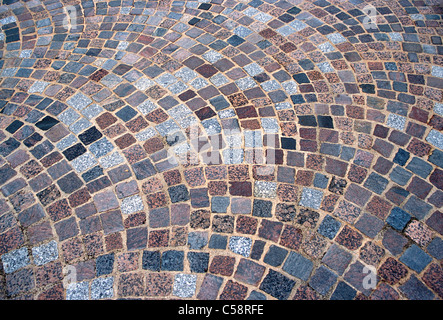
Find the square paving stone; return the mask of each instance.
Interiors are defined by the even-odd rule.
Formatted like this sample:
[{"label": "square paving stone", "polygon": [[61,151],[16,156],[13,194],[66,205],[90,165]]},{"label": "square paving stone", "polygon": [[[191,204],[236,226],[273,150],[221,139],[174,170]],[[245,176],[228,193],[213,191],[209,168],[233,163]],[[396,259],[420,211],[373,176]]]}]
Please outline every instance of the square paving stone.
[{"label": "square paving stone", "polygon": [[56,231],[60,242],[61,241],[62,241],[75,236],[79,233],[76,221],[74,217],[69,218],[58,222],[54,225]]},{"label": "square paving stone", "polygon": [[87,120],[88,119],[82,118],[81,119],[69,126],[69,128],[74,134],[78,134],[93,125],[92,124],[92,123]]},{"label": "square paving stone", "polygon": [[187,204],[182,203],[184,204],[177,204],[171,205],[170,210],[170,216],[171,224],[176,225],[186,225],[190,220],[190,206]]},{"label": "square paving stone", "polygon": [[102,139],[95,142],[90,145],[89,149],[92,154],[96,157],[98,158],[107,154],[113,150],[114,146],[108,141],[106,137]]},{"label": "square paving stone", "polygon": [[340,281],[337,286],[330,298],[332,300],[353,300],[357,293],[358,292],[346,283],[347,282]]},{"label": "square paving stone", "polygon": [[220,255],[216,255],[212,260],[209,270],[211,273],[218,274],[225,276],[231,276],[234,270],[235,260],[235,258],[233,257]]},{"label": "square paving stone", "polygon": [[[39,129],[46,131],[50,129],[58,123],[60,122],[56,119],[50,116],[47,116],[45,117],[35,124]],[[8,129],[7,127],[6,130]]]},{"label": "square paving stone", "polygon": [[419,280],[415,275],[411,275],[410,279],[403,284],[403,285],[399,287],[399,289],[408,299],[413,300],[430,300],[434,299],[434,293],[426,287],[424,283]]},{"label": "square paving stone", "polygon": [[302,280],[307,281],[313,269],[313,262],[308,259],[302,255],[296,252],[290,252],[284,264],[282,269],[289,274],[298,278]]},{"label": "square paving stone", "polygon": [[270,201],[255,199],[253,202],[252,216],[263,217],[272,217],[272,202]]},{"label": "square paving stone", "polygon": [[234,214],[247,214],[251,213],[251,200],[246,198],[237,198],[233,197],[232,199],[231,197],[231,212]]},{"label": "square paving stone", "polygon": [[182,251],[173,250],[169,250],[162,253],[161,262],[161,270],[166,271],[183,271],[184,267],[184,252]]},{"label": "square paving stone", "polygon": [[294,168],[278,166],[277,176],[277,180],[278,182],[293,183],[291,184],[295,183],[295,179],[294,178],[295,174],[295,170]]},{"label": "square paving stone", "polygon": [[36,204],[20,212],[17,217],[19,221],[23,227],[27,227],[41,220],[45,215],[43,207],[39,204]]},{"label": "square paving stone", "polygon": [[234,276],[235,279],[244,283],[248,284],[257,285],[261,279],[265,271],[265,267],[258,264],[250,260],[242,258],[240,261]]},{"label": "square paving stone", "polygon": [[114,192],[110,191],[105,191],[94,195],[94,200],[95,208],[96,206],[98,212],[102,212],[110,210],[119,208],[119,204]]},{"label": "square paving stone", "polygon": [[382,242],[385,248],[389,250],[393,255],[397,255],[401,253],[402,252],[405,245],[407,244],[408,240],[403,236],[397,232],[392,229],[388,229],[384,234]]},{"label": "square paving stone", "polygon": [[426,139],[426,140],[434,146],[438,148],[443,149],[443,134],[433,129],[428,135]]},{"label": "square paving stone", "polygon": [[157,171],[149,159],[146,159],[131,165],[134,171],[135,175],[138,180],[142,180],[151,176],[158,172]]},{"label": "square paving stone", "polygon": [[72,172],[56,181],[61,190],[66,193],[71,193],[83,186],[83,183],[76,173]]},{"label": "square paving stone", "polygon": [[59,141],[56,146],[61,151],[65,150],[70,147],[74,145],[77,141],[77,137],[72,134],[70,134]]},{"label": "square paving stone", "polygon": [[57,259],[58,259],[59,255],[57,246],[57,242],[54,240],[46,244],[32,248],[32,253],[35,265],[41,266],[46,264]]},{"label": "square paving stone", "polygon": [[266,219],[262,219],[261,224],[261,226],[258,233],[259,237],[277,242],[281,232],[283,225],[283,223],[278,221],[271,221]]},{"label": "square paving stone", "polygon": [[[103,175],[103,168],[100,167],[100,166],[96,166],[83,173],[82,176],[83,180],[87,183]],[[108,181],[108,179],[107,177],[103,177],[106,178],[102,181]],[[97,162],[94,162],[90,165],[93,165]],[[78,171],[78,168],[75,170]],[[89,165],[88,167],[85,169],[88,169]],[[103,188],[105,187],[103,184]]]},{"label": "square paving stone", "polygon": [[408,160],[410,156],[409,152],[406,151],[400,148],[396,154],[393,160],[393,162],[398,164],[402,166],[404,166]]},{"label": "square paving stone", "polygon": [[431,190],[432,189],[432,185],[431,185],[425,181],[417,177],[413,177],[410,183],[407,188],[407,190],[414,194],[421,199],[425,199],[428,194]]},{"label": "square paving stone", "polygon": [[7,164],[0,168],[0,185],[3,184],[16,175],[17,175],[17,172],[11,168],[8,164]]},{"label": "square paving stone", "polygon": [[[32,188],[34,192],[37,192],[49,186],[52,182],[51,178],[45,173],[43,173],[39,175],[30,180],[29,179],[29,184],[31,188]],[[7,186],[4,187],[8,187],[8,184]]]},{"label": "square paving stone", "polygon": [[192,272],[199,273],[203,273],[207,272],[208,268],[209,260],[209,253],[201,252],[188,252],[187,257],[187,258],[189,262],[190,271]]},{"label": "square paving stone", "polygon": [[315,209],[319,209],[320,207],[323,196],[323,191],[310,188],[303,188],[301,199],[299,203],[299,205],[310,208]]},{"label": "square paving stone", "polygon": [[360,231],[367,236],[374,239],[384,226],[384,221],[370,214],[364,213],[363,214],[355,224],[355,227]]},{"label": "square paving stone", "polygon": [[70,161],[81,155],[87,151],[85,147],[80,143],[79,143],[75,145],[71,147],[70,147],[64,151],[63,152],[63,153],[69,162]]},{"label": "square paving stone", "polygon": [[222,96],[221,95],[210,99],[209,102],[215,107],[216,111],[219,111],[224,109],[230,106],[229,102]]},{"label": "square paving stone", "polygon": [[110,253],[110,254],[103,255],[96,258],[96,276],[106,275],[107,274],[111,274],[113,270],[114,264],[114,253]]},{"label": "square paving stone", "polygon": [[393,181],[398,184],[402,186],[406,185],[410,178],[411,178],[412,174],[408,171],[399,166],[396,166],[392,171],[389,176],[391,179]]},{"label": "square paving stone", "polygon": [[428,244],[427,249],[428,253],[437,259],[441,260],[443,257],[443,240],[439,238],[435,238]]},{"label": "square paving stone", "polygon": [[181,298],[189,298],[194,296],[196,290],[197,282],[197,275],[185,274],[176,274],[174,280],[173,291],[173,295],[174,295]]},{"label": "square paving stone", "polygon": [[185,185],[179,185],[175,186],[168,188],[168,192],[172,203],[174,203],[186,201],[190,199],[189,192]]},{"label": "square paving stone", "polygon": [[192,249],[201,249],[207,245],[208,241],[208,234],[207,232],[193,231],[195,232],[190,232],[188,235],[188,246]]},{"label": "square paving stone", "polygon": [[170,222],[170,218],[169,209],[167,208],[157,208],[152,210],[151,210],[149,214],[149,226],[152,228],[166,227],[169,226]]},{"label": "square paving stone", "polygon": [[429,155],[428,161],[440,167],[443,167],[443,152],[437,149],[435,149],[430,156]]},{"label": "square paving stone", "polygon": [[67,289],[66,290],[66,299],[69,300],[89,300],[89,285],[87,281],[82,281],[84,282],[75,283],[71,283],[69,284]]},{"label": "square paving stone", "polygon": [[212,234],[211,237],[209,241],[208,247],[214,249],[226,249],[228,240],[227,236],[223,235],[216,234]]},{"label": "square paving stone", "polygon": [[99,139],[103,136],[101,132],[100,132],[95,126],[88,129],[77,137],[83,142],[83,144],[88,145]]},{"label": "square paving stone", "polygon": [[281,137],[281,146],[283,149],[294,150],[296,149],[296,140],[292,138],[286,137]]},{"label": "square paving stone", "polygon": [[38,159],[40,159],[51,152],[54,148],[54,146],[47,140],[43,142],[30,151],[33,156]]},{"label": "square paving stone", "polygon": [[137,227],[139,228],[134,228],[126,230],[126,245],[128,250],[137,250],[146,248],[148,237],[148,232],[146,227]]},{"label": "square paving stone", "polygon": [[263,263],[264,262],[274,267],[280,266],[282,264],[288,253],[289,252],[285,249],[278,246],[272,245],[271,245],[263,259]]},{"label": "square paving stone", "polygon": [[93,280],[90,287],[91,289],[91,299],[93,300],[104,299],[108,299],[113,298],[114,294],[114,288],[113,290],[114,282],[114,277],[107,277],[105,278],[98,278]]},{"label": "square paving stone", "polygon": [[399,260],[405,264],[405,265],[419,273],[432,261],[432,258],[415,244],[412,245],[412,246],[407,249],[406,250],[400,258]]},{"label": "square paving stone", "polygon": [[341,248],[340,246],[333,244],[322,258],[322,262],[335,271],[341,276],[351,261],[352,255],[348,252]]},{"label": "square paving stone", "polygon": [[376,173],[372,172],[367,179],[364,184],[365,187],[377,193],[377,194],[381,194],[385,189],[388,183],[387,179],[381,176]]},{"label": "square paving stone", "polygon": [[85,153],[72,161],[71,164],[75,171],[79,173],[83,172],[89,169],[90,169],[97,164],[97,160],[89,153]]},{"label": "square paving stone", "polygon": [[200,290],[197,296],[198,299],[205,300],[214,300],[216,299],[223,281],[223,278],[219,277],[213,275],[208,273],[209,274],[206,274],[201,285]]},{"label": "square paving stone", "polygon": [[430,164],[423,160],[417,157],[414,157],[407,166],[406,169],[407,169],[418,175],[423,178],[425,178],[430,174],[432,170],[432,166]]},{"label": "square paving stone", "polygon": [[144,278],[142,274],[136,273],[128,273],[124,274],[121,274],[119,279],[118,290],[118,294],[123,297],[128,296],[140,296],[144,294]]},{"label": "square paving stone", "polygon": [[74,108],[78,110],[81,110],[88,106],[92,101],[91,99],[82,93],[78,92],[80,93],[78,93],[69,99],[67,100],[67,104]]},{"label": "square paving stone", "polygon": [[230,203],[230,198],[228,197],[223,197],[217,196],[219,197],[212,197],[211,202],[211,211],[217,213],[226,213],[227,211],[227,209]]},{"label": "square paving stone", "polygon": [[100,216],[101,220],[101,222],[105,235],[108,234],[116,232],[121,231],[124,229],[123,224],[121,213],[119,210],[113,210],[115,211],[111,211],[104,213]]},{"label": "square paving stone", "polygon": [[32,269],[25,268],[18,271],[18,272],[6,275],[6,291],[9,296],[16,295],[20,293],[29,291],[33,289],[35,285],[35,278],[34,273]]},{"label": "square paving stone", "polygon": [[321,189],[325,189],[328,185],[329,180],[328,177],[322,174],[316,173],[314,179],[313,184],[314,182],[314,187],[321,188]]},{"label": "square paving stone", "polygon": [[280,273],[271,269],[270,268],[268,273],[263,280],[260,286],[260,289],[272,296],[280,300],[284,300],[288,299],[293,287],[294,287],[296,282],[292,280]]},{"label": "square paving stone", "polygon": [[229,44],[235,47],[236,47],[245,42],[245,40],[237,35],[234,35],[232,36],[226,40]]},{"label": "square paving stone", "polygon": [[[357,262],[353,263],[348,269],[343,278],[348,283],[353,287],[364,294],[364,295],[369,296],[378,280],[376,275],[368,268],[357,260]],[[368,280],[368,275],[371,275]]]},{"label": "square paving stone", "polygon": [[413,195],[412,195],[403,207],[404,211],[405,210],[414,216],[419,219],[423,219],[431,209],[431,205]]},{"label": "square paving stone", "polygon": [[[192,207],[197,208],[209,207],[210,203],[208,193],[208,189],[206,188],[199,188],[195,189],[191,189],[190,191],[190,195],[191,203]],[[171,200],[172,202],[172,198],[171,196]]]},{"label": "square paving stone", "polygon": [[143,251],[142,260],[142,267],[144,270],[159,271],[160,271],[161,265],[161,255],[160,251],[145,251],[147,250]]},{"label": "square paving stone", "polygon": [[53,202],[53,201],[61,196],[61,194],[59,190],[56,186],[57,185],[52,184],[52,185],[41,191],[36,194],[41,204],[45,206]]},{"label": "square paving stone", "polygon": [[334,238],[341,226],[340,222],[329,215],[327,215],[322,221],[318,229],[318,232],[324,236],[332,240]]},{"label": "square paving stone", "polygon": [[26,266],[30,263],[30,260],[28,254],[28,250],[26,247],[22,247],[22,248],[11,251],[2,255],[1,257],[5,273],[12,273]]},{"label": "square paving stone", "polygon": [[118,111],[117,113],[116,111],[116,116],[117,116],[121,119],[126,122],[130,120],[137,115],[137,112],[132,108],[128,106],[126,106]]},{"label": "square paving stone", "polygon": [[252,241],[250,238],[238,236],[231,236],[229,242],[229,249],[233,252],[241,255],[245,257],[249,257],[252,245]]},{"label": "square paving stone", "polygon": [[143,201],[139,195],[132,195],[134,196],[127,197],[123,199],[120,207],[123,214],[129,214],[141,211],[144,209]]},{"label": "square paving stone", "polygon": [[327,268],[323,266],[320,266],[316,271],[314,275],[310,278],[309,284],[312,288],[320,294],[325,295],[335,283],[337,280],[338,276]]}]

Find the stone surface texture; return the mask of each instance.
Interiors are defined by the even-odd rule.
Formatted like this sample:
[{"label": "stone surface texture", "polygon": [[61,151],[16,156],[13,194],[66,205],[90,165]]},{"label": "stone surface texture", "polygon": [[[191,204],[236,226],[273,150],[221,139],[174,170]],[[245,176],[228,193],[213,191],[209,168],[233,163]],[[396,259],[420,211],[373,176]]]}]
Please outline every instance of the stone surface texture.
[{"label": "stone surface texture", "polygon": [[439,0],[243,0],[125,1],[1,0],[0,15],[0,299],[96,300],[101,299],[374,299],[443,299],[443,41],[443,8]]}]

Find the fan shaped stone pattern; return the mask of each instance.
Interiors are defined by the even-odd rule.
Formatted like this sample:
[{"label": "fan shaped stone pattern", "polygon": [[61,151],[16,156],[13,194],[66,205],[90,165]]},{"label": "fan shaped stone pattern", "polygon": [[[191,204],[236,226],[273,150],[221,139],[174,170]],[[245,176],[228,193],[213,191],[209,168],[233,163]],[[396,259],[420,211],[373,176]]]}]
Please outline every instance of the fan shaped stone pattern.
[{"label": "fan shaped stone pattern", "polygon": [[415,1],[303,0],[95,1],[59,0],[39,1],[3,0],[0,10],[0,259],[0,296],[5,299],[117,299],[122,298],[193,299],[442,299],[443,165],[443,80],[442,9],[436,0]]}]

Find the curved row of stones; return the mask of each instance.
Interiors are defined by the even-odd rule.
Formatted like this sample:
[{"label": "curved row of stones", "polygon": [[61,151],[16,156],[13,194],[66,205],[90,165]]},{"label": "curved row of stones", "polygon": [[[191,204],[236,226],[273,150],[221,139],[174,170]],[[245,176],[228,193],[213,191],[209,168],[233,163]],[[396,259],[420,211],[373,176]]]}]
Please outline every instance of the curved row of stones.
[{"label": "curved row of stones", "polygon": [[[273,1],[130,1],[4,1],[0,11],[1,78],[0,153],[0,242],[2,295],[9,299],[194,298],[205,299],[432,299],[442,298],[442,178],[442,50],[440,32],[441,9],[431,1]],[[368,2],[377,10],[376,29],[366,29],[363,24]]]}]

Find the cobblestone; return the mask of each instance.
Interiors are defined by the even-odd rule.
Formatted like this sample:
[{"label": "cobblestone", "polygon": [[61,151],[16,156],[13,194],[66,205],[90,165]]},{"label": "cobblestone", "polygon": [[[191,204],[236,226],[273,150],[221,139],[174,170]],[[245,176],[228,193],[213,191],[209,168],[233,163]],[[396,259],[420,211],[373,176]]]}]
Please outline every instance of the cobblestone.
[{"label": "cobblestone", "polygon": [[[67,1],[7,1],[0,8],[0,245],[0,298],[5,299],[242,299],[443,299],[441,286],[443,178],[443,74],[441,24],[443,10],[433,1],[373,1],[376,31],[365,26],[365,2],[359,0],[325,1],[290,0],[284,1],[124,1],[77,1],[77,28],[64,29]],[[377,276],[373,289],[363,285],[366,267],[373,267]],[[64,270],[74,267],[78,275],[70,284]]]}]

